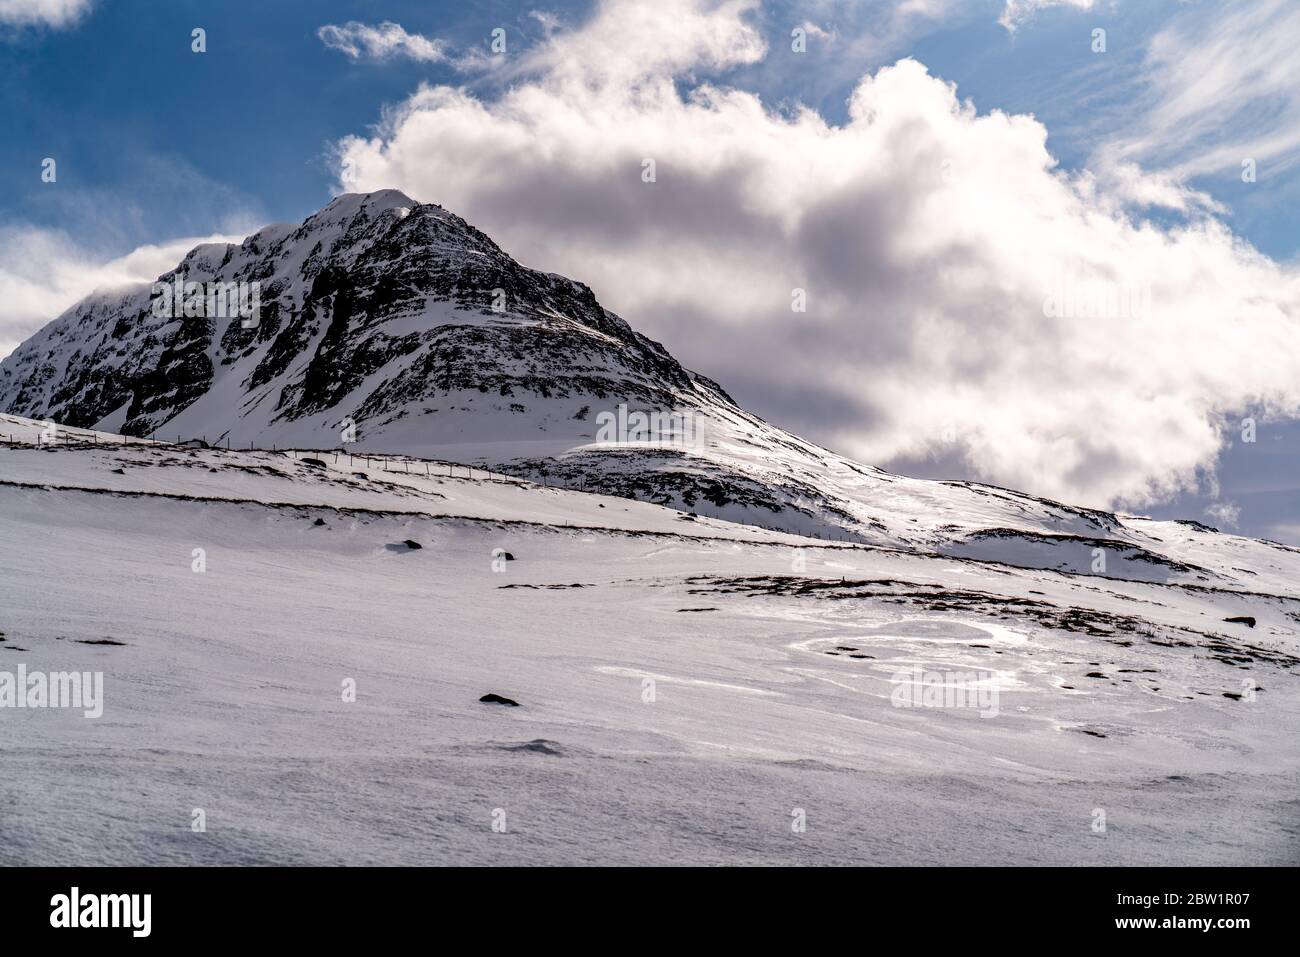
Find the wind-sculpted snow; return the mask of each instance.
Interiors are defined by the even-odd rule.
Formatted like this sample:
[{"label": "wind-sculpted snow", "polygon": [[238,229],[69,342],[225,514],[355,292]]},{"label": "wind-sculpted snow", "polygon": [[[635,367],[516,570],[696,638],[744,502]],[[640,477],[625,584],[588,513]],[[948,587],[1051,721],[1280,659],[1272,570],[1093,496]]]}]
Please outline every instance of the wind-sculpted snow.
[{"label": "wind-sculpted snow", "polygon": [[[1295,738],[1300,729],[1300,598],[1272,586],[1263,561],[1253,587],[1155,578],[1127,580],[885,544],[826,541],[601,494],[558,488],[449,461],[331,450],[245,450],[175,445],[0,416],[0,670],[103,672],[103,713],[0,708],[0,864],[722,864],[1297,864]],[[1190,525],[1126,522],[1110,532],[1144,536],[1184,555],[1193,577],[1238,541]],[[1244,541],[1242,563],[1274,552]],[[190,829],[194,808],[206,812],[206,832]],[[1063,524],[1086,520],[1065,510],[1049,513]]]}]

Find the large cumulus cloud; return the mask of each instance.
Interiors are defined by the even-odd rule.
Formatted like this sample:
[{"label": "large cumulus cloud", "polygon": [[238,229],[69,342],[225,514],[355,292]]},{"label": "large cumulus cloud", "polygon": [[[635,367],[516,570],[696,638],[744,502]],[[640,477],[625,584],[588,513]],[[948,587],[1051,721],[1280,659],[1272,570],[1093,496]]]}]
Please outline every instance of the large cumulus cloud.
[{"label": "large cumulus cloud", "polygon": [[[751,3],[672,0],[653,5],[610,1],[575,31],[562,32],[494,74],[503,83],[493,96],[448,86],[425,86],[388,114],[373,137],[349,137],[338,145],[343,189],[401,188],[421,200],[441,202],[486,230],[522,261],[588,281],[602,301],[777,423],[874,464],[945,455],[985,480],[1091,504],[1144,505],[1196,484],[1219,452],[1223,425],[1248,411],[1293,414],[1300,408],[1300,285],[1295,272],[1253,251],[1203,207],[1174,227],[1147,221],[1129,204],[1145,190],[1136,167],[1119,193],[1091,174],[1060,172],[1046,147],[1046,129],[1031,117],[983,112],[910,58],[861,78],[840,125],[808,109],[774,109],[752,93],[696,78],[790,52],[764,44]],[[806,290],[807,312],[792,312],[793,289]],[[643,182],[645,159],[655,160],[656,182]],[[1154,195],[1169,187],[1161,180],[1144,185]]]}]

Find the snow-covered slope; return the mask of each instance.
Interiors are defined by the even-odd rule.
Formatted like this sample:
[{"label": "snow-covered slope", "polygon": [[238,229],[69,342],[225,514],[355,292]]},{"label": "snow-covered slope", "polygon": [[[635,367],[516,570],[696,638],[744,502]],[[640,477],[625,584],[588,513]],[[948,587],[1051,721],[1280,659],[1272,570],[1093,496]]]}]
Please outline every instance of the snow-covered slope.
[{"label": "snow-covered slope", "polygon": [[[42,423],[0,415],[0,671],[103,671],[103,717],[53,709],[0,709],[0,863],[466,863],[1295,864],[1300,600],[1255,589],[1098,578],[884,546],[827,542],[410,457],[191,448],[68,429],[42,445]],[[896,707],[900,675],[919,667],[929,675],[976,675],[996,707]],[[479,702],[489,692],[518,701],[518,708]],[[1195,554],[1196,530],[1170,545]]]},{"label": "snow-covered slope", "polygon": [[[257,328],[246,328],[239,317],[156,320],[149,286],[92,296],[52,322],[0,364],[0,411],[71,426],[166,439],[196,438],[237,447],[294,447],[413,455],[483,465],[538,481],[657,503],[705,516],[835,540],[862,542],[1103,576],[1292,594],[1300,575],[1300,550],[1226,535],[1199,525],[1152,521],[1079,508],[973,483],[913,480],[856,463],[786,432],[741,409],[716,383],[685,369],[661,347],[600,306],[590,289],[575,281],[523,268],[479,231],[446,210],[388,191],[343,195],[299,226],[269,226],[239,244],[197,247],[164,281],[260,283],[261,312]],[[690,435],[602,433],[600,423],[639,412],[691,426]]]}]

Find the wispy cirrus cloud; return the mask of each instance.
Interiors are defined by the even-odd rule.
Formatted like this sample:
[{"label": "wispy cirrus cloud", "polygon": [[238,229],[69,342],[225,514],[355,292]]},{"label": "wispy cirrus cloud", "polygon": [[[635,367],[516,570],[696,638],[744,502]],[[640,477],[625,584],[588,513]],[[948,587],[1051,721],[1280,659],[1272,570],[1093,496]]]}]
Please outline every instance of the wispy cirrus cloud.
[{"label": "wispy cirrus cloud", "polygon": [[94,0],[0,0],[0,23],[21,26],[45,26],[59,28],[74,25],[91,7]]},{"label": "wispy cirrus cloud", "polygon": [[1090,10],[1097,4],[1097,0],[1007,0],[998,22],[1009,31],[1013,31],[1022,23],[1038,11],[1045,8],[1067,6],[1082,10]]},{"label": "wispy cirrus cloud", "polygon": [[442,40],[408,32],[400,25],[391,21],[385,21],[373,26],[356,21],[350,21],[341,25],[326,25],[319,28],[318,36],[327,47],[337,50],[355,60],[367,59],[381,61],[405,58],[427,63],[442,63],[448,60],[447,44]]},{"label": "wispy cirrus cloud", "polygon": [[1296,51],[1300,38],[1300,5],[1291,0],[1236,0],[1232,2],[1186,6],[1149,42],[1139,78],[1142,87],[1127,114],[1130,118],[1107,143],[1098,156],[1111,163],[1135,162],[1162,170],[1179,179],[1239,170],[1244,160],[1253,159],[1259,165],[1269,164],[1274,175],[1300,164],[1300,72],[1296,68]]}]

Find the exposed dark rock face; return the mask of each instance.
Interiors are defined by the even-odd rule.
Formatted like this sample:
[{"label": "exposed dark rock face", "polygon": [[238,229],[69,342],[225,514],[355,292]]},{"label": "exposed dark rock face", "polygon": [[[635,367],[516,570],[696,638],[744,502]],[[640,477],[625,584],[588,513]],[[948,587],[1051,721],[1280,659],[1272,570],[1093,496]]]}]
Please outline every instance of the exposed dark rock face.
[{"label": "exposed dark rock face", "polygon": [[[159,282],[260,283],[258,322],[248,329],[240,315],[156,318],[150,288],[90,297],[51,323],[0,365],[0,410],[77,427],[95,426],[112,416],[113,431],[139,436],[154,434],[191,409],[177,424],[181,434],[227,434],[238,443],[277,433],[289,445],[292,424],[324,414],[333,424],[349,417],[361,434],[413,414],[434,414],[464,405],[467,394],[511,398],[517,411],[538,400],[582,398],[577,407],[627,402],[667,409],[678,403],[678,390],[692,391],[692,378],[666,351],[601,306],[588,286],[523,267],[459,216],[390,191],[340,197],[298,227],[270,226],[237,245],[200,245]],[[216,391],[218,379],[237,377]]]}]

